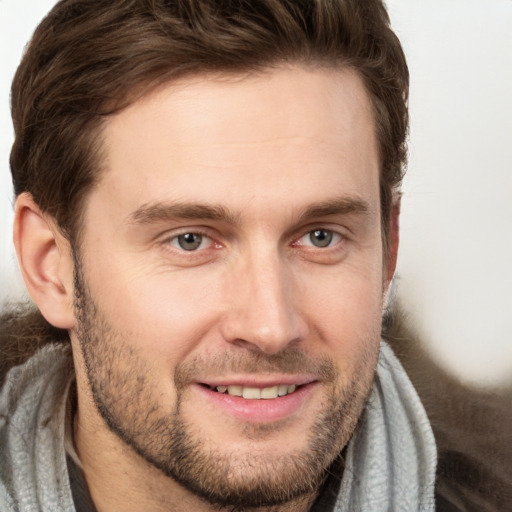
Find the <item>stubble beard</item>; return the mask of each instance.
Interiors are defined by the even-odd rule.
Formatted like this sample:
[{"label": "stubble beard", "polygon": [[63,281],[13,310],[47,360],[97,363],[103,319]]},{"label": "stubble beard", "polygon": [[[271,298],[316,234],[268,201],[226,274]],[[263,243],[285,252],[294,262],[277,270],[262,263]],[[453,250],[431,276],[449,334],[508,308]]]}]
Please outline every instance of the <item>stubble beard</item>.
[{"label": "stubble beard", "polygon": [[198,497],[210,504],[228,509],[245,510],[283,505],[308,496],[315,496],[327,475],[328,468],[339,455],[355,430],[373,380],[377,355],[371,349],[375,341],[366,343],[352,382],[342,390],[338,384],[337,371],[331,359],[313,360],[297,349],[287,349],[280,354],[272,356],[245,354],[238,360],[231,359],[215,362],[219,367],[223,365],[256,373],[264,369],[289,372],[312,367],[330,384],[328,397],[320,413],[307,433],[307,442],[301,450],[277,456],[269,451],[250,452],[252,443],[261,441],[276,428],[271,425],[247,425],[243,433],[247,438],[248,452],[239,454],[223,450],[212,444],[211,437],[204,439],[194,426],[188,422],[182,411],[186,398],[188,377],[204,364],[211,369],[212,360],[181,363],[175,370],[174,382],[177,394],[174,410],[166,412],[155,392],[150,370],[124,336],[114,330],[96,306],[86,287],[79,263],[75,271],[75,309],[78,325],[77,332],[92,396],[96,407],[109,429],[146,461]]}]

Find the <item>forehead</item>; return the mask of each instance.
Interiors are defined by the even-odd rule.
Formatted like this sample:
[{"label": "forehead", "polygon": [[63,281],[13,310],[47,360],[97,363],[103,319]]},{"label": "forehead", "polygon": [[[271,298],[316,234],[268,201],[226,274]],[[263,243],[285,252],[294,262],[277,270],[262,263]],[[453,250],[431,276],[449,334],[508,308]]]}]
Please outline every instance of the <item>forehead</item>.
[{"label": "forehead", "polygon": [[274,208],[286,198],[290,207],[304,208],[308,203],[329,198],[319,196],[370,195],[378,201],[378,154],[371,105],[362,82],[356,73],[348,69],[283,67],[245,75],[212,75],[196,76],[163,86],[108,120],[104,130],[104,147],[107,158],[107,167],[93,196],[98,195],[116,208],[133,211],[150,202],[189,201],[218,204],[229,200],[233,209],[250,213],[250,200],[258,197],[259,207],[266,203]]}]

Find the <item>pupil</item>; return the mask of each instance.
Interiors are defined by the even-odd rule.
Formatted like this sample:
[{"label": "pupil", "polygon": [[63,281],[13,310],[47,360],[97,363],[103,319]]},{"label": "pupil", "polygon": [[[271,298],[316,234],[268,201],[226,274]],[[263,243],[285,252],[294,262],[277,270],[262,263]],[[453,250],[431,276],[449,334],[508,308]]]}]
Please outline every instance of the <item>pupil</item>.
[{"label": "pupil", "polygon": [[332,242],[333,235],[330,231],[322,230],[316,230],[310,233],[310,239],[313,245],[320,247],[326,247]]},{"label": "pupil", "polygon": [[181,248],[189,251],[197,249],[201,245],[202,239],[202,235],[191,233],[186,233],[178,237],[178,242]]}]

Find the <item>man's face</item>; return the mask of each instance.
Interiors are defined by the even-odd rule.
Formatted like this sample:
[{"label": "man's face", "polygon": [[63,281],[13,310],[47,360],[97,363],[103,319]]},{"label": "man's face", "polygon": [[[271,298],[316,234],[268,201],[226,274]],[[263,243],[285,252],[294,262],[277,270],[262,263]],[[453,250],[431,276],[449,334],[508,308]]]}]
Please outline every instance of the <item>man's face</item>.
[{"label": "man's face", "polygon": [[192,78],[159,89],[108,121],[104,133],[107,168],[86,203],[76,294],[78,328],[72,334],[77,360],[80,423],[92,422],[99,412],[111,429],[102,424],[97,438],[115,433],[120,446],[125,443],[136,450],[141,473],[155,466],[182,486],[214,503],[274,504],[315,489],[353,431],[369,390],[378,354],[384,280],[379,203],[379,165],[370,104],[360,80],[350,71],[289,67],[239,77],[207,76]]}]

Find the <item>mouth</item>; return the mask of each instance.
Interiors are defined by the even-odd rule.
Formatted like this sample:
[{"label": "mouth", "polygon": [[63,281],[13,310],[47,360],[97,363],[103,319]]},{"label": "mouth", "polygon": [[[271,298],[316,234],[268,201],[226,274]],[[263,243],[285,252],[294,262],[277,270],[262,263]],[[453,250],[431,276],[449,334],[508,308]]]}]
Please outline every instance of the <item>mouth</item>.
[{"label": "mouth", "polygon": [[196,382],[195,388],[208,404],[213,405],[214,409],[245,423],[272,423],[297,416],[298,412],[311,403],[321,386],[316,376],[312,375],[280,376],[248,376],[225,377],[209,381]]},{"label": "mouth", "polygon": [[227,385],[211,386],[204,384],[209,390],[222,394],[226,394],[235,397],[241,397],[247,400],[271,400],[286,396],[295,393],[300,387],[300,385],[294,384],[280,384],[264,388],[250,386],[236,385]]}]

